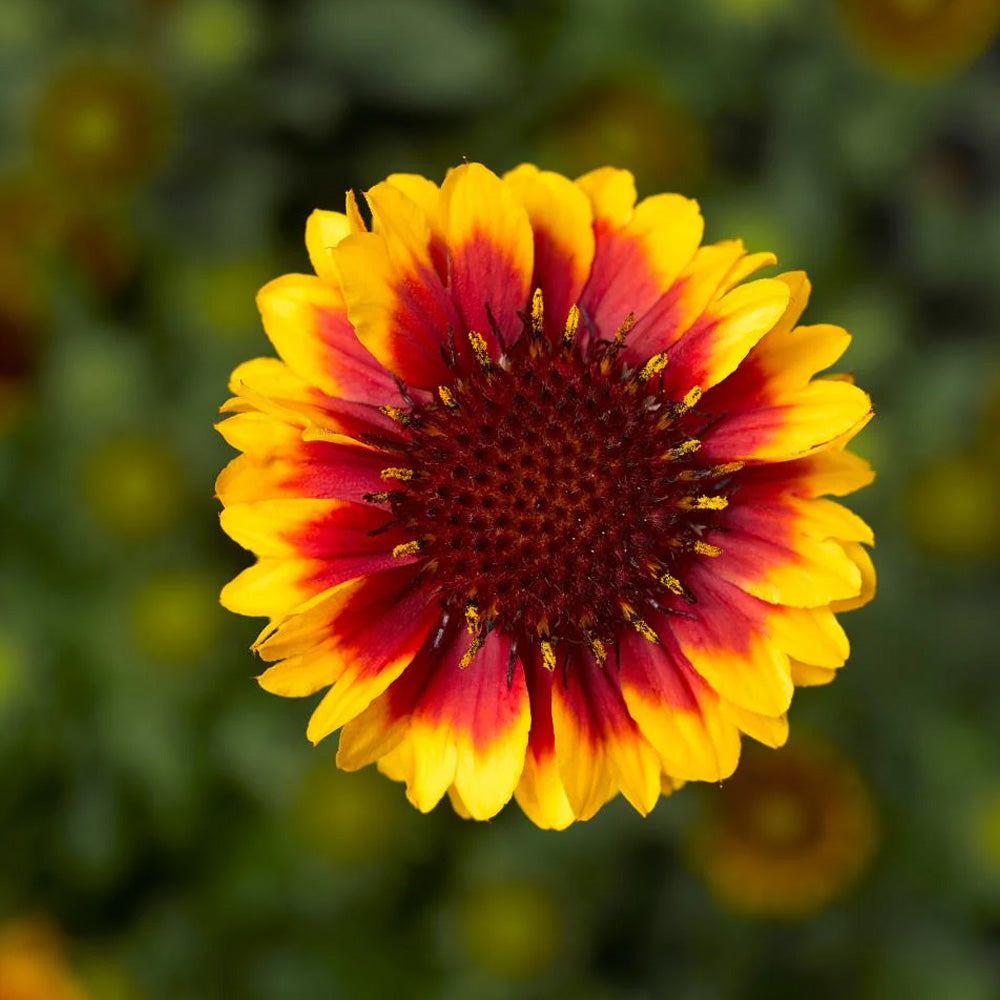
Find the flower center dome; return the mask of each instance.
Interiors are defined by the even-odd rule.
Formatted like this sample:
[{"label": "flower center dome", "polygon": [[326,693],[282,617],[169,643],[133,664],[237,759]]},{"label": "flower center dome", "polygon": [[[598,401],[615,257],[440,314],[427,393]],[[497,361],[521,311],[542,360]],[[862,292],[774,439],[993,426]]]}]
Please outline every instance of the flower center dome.
[{"label": "flower center dome", "polygon": [[444,610],[466,618],[473,633],[483,625],[509,634],[517,645],[540,642],[550,657],[553,642],[588,643],[602,660],[623,622],[646,632],[641,616],[651,608],[659,611],[666,591],[684,597],[683,565],[693,554],[712,555],[719,551],[698,540],[716,511],[727,505],[723,495],[703,496],[705,479],[732,469],[699,470],[694,464],[698,443],[689,430],[704,420],[691,410],[698,393],[681,402],[664,397],[657,376],[666,361],[658,355],[638,369],[624,362],[620,342],[554,343],[527,333],[496,364],[481,352],[480,365],[439,392],[439,399],[413,406],[404,419],[410,438],[403,468],[386,471],[401,481],[389,495],[396,522],[417,540],[399,548],[410,554],[419,551],[439,588]]}]

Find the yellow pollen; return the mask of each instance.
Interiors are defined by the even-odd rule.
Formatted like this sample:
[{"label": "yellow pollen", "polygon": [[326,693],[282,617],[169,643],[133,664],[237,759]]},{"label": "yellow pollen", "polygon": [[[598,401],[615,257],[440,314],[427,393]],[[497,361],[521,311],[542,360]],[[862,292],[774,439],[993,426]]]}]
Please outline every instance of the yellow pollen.
[{"label": "yellow pollen", "polygon": [[728,505],[728,499],[721,496],[702,495],[697,497],[685,497],[680,502],[680,506],[684,509],[717,510],[724,510]]},{"label": "yellow pollen", "polygon": [[607,652],[604,644],[599,638],[591,638],[590,643],[596,661],[599,666],[604,666],[607,660]]},{"label": "yellow pollen", "polygon": [[650,642],[655,643],[659,643],[659,637],[655,631],[638,615],[630,611],[627,616],[629,622],[637,632]]},{"label": "yellow pollen", "polygon": [[660,352],[652,357],[645,363],[636,376],[639,382],[644,382],[662,371],[666,366],[668,362],[668,357],[666,352]]},{"label": "yellow pollen", "polygon": [[397,558],[413,555],[420,551],[421,543],[419,540],[412,540],[407,542],[396,545],[392,551],[392,557]]},{"label": "yellow pollen", "polygon": [[690,410],[702,397],[703,391],[700,386],[695,386],[685,395],[682,401],[682,406],[684,411]]},{"label": "yellow pollen", "polygon": [[659,583],[676,595],[682,596],[684,592],[684,588],[680,581],[675,577],[668,573],[664,573],[659,578]]},{"label": "yellow pollen", "polygon": [[477,360],[484,369],[489,369],[492,365],[485,339],[478,331],[470,331],[468,334],[468,339]]},{"label": "yellow pollen", "polygon": [[614,341],[614,345],[617,349],[624,345],[625,341],[635,322],[635,314],[631,312],[626,315],[621,325],[616,332]]},{"label": "yellow pollen", "polygon": [[745,462],[741,461],[736,461],[715,466],[712,470],[713,476],[721,476],[730,474],[741,470],[745,466]]},{"label": "yellow pollen", "polygon": [[367,502],[378,504],[387,503],[391,498],[391,494],[386,491],[379,491],[381,492],[370,493],[365,495],[364,498]]},{"label": "yellow pollen", "polygon": [[693,546],[693,551],[697,554],[714,558],[722,554],[722,549],[715,545],[701,541],[696,541]]},{"label": "yellow pollen", "polygon": [[531,312],[531,323],[533,333],[537,336],[541,336],[543,332],[544,322],[544,309],[543,294],[541,288],[537,288],[533,294]]},{"label": "yellow pollen", "polygon": [[546,640],[541,640],[540,645],[544,668],[551,672],[555,670],[556,664],[556,659],[553,647],[550,641]]},{"label": "yellow pollen", "polygon": [[574,304],[570,308],[568,312],[564,329],[562,341],[564,348],[569,349],[573,345],[578,327],[579,323],[580,314],[578,306]]},{"label": "yellow pollen", "polygon": [[465,609],[465,615],[467,631],[472,635],[479,631],[481,620],[479,611],[475,604],[469,603]]},{"label": "yellow pollen", "polygon": [[444,405],[448,408],[452,409],[457,408],[458,404],[455,396],[451,389],[443,385],[438,387],[438,395]]},{"label": "yellow pollen", "polygon": [[473,659],[482,647],[484,642],[482,636],[477,636],[472,642],[461,658],[458,665],[460,669],[465,669],[470,665]]},{"label": "yellow pollen", "polygon": [[388,467],[380,471],[380,477],[384,480],[390,480],[409,481],[413,479],[415,474],[413,469],[397,467]]},{"label": "yellow pollen", "polygon": [[406,424],[409,420],[409,416],[404,409],[389,405],[383,405],[378,408],[384,415],[397,422]]},{"label": "yellow pollen", "polygon": [[687,440],[680,445],[665,452],[661,456],[662,459],[669,461],[674,461],[691,454],[699,450],[701,446],[700,440],[692,438]]}]

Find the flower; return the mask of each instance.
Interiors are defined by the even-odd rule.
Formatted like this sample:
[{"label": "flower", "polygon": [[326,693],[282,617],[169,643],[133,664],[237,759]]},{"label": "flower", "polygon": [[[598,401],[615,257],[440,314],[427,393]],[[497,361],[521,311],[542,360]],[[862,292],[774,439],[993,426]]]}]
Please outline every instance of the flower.
[{"label": "flower", "polygon": [[723,905],[736,911],[762,915],[794,917],[817,911],[847,891],[866,868],[876,847],[877,825],[872,799],[853,766],[827,745],[819,743],[794,743],[779,755],[759,749],[747,755],[737,774],[720,789],[713,790],[708,815],[692,834],[692,858]]},{"label": "flower", "polygon": [[952,560],[990,561],[1000,555],[1000,473],[987,458],[972,450],[957,450],[937,457],[912,472],[904,498],[904,522],[917,545],[929,554]]},{"label": "flower", "polygon": [[40,166],[61,181],[90,188],[114,190],[141,181],[158,167],[166,150],[169,112],[159,83],[140,66],[101,57],[90,57],[63,66],[48,82],[36,108],[33,125],[35,149]]},{"label": "flower", "polygon": [[71,971],[63,954],[62,943],[54,930],[45,922],[34,920],[16,920],[0,925],[0,996],[5,1000],[85,1000],[86,994]]},{"label": "flower", "polygon": [[181,459],[159,435],[135,430],[108,437],[84,457],[79,486],[84,506],[96,522],[112,535],[130,541],[152,538],[168,530],[180,517],[185,501],[185,472]]},{"label": "flower", "polygon": [[742,731],[773,746],[784,742],[793,684],[828,681],[848,655],[847,639],[833,615],[872,596],[871,531],[858,517],[822,495],[847,493],[871,480],[870,468],[843,445],[870,417],[870,398],[845,378],[810,378],[841,356],[850,336],[835,325],[795,326],[810,290],[803,273],[743,281],[774,258],[731,241],[701,247],[702,220],[696,203],[671,193],[637,200],[630,173],[601,168],[575,181],[525,164],[500,178],[477,163],[450,170],[441,188],[421,177],[397,174],[367,191],[371,230],[349,194],[346,213],[316,211],[306,225],[306,242],[316,274],[280,276],[258,294],[265,329],[283,359],[253,359],[234,370],[220,432],[240,452],[217,479],[224,530],[260,558],[223,590],[222,603],[234,612],[271,618],[252,648],[271,665],[258,680],[271,693],[301,697],[328,688],[306,731],[314,743],[342,727],[337,763],[350,771],[374,762],[424,811],[448,794],[460,815],[493,817],[513,795],[536,825],[557,828],[591,816],[619,792],[643,815],[682,781],[724,779],[736,768]]},{"label": "flower", "polygon": [[519,980],[538,978],[556,964],[567,948],[566,916],[555,892],[547,884],[534,879],[518,876],[489,880],[465,888],[456,903],[452,921],[456,925],[448,936],[457,939],[467,962],[493,979]]},{"label": "flower", "polygon": [[846,25],[860,46],[875,60],[891,72],[904,77],[934,77],[954,72],[971,62],[989,48],[1000,26],[1000,7],[995,0],[840,0],[840,6]]}]

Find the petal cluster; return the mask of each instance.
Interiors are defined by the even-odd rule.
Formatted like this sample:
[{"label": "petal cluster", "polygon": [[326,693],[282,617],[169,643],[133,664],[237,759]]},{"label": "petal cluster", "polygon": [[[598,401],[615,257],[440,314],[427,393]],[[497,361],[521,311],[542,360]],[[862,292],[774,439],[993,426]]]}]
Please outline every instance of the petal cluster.
[{"label": "petal cluster", "polygon": [[[737,766],[742,732],[773,747],[787,739],[786,715],[795,685],[826,683],[847,659],[849,643],[834,614],[866,603],[875,589],[868,526],[833,499],[869,483],[873,473],[844,447],[872,414],[868,396],[847,378],[814,377],[839,359],[850,338],[839,326],[798,324],[810,287],[801,272],[752,279],[774,256],[747,253],[739,241],[702,245],[703,225],[697,203],[672,193],[638,200],[630,173],[606,167],[573,181],[525,164],[500,178],[477,163],[452,169],[440,187],[421,177],[395,174],[365,193],[369,223],[349,193],[344,213],[315,211],[306,225],[306,242],[314,274],[281,276],[257,297],[265,329],[281,360],[261,357],[236,368],[219,430],[240,453],[218,477],[223,528],[258,559],[223,590],[223,604],[236,612],[270,619],[253,648],[270,665],[259,678],[263,688],[286,697],[324,693],[307,727],[314,743],[341,729],[338,764],[349,771],[375,762],[424,811],[448,795],[458,813],[481,820],[494,816],[513,796],[535,824],[556,829],[589,817],[620,792],[641,814],[686,780],[723,780]],[[649,445],[675,435],[642,468],[665,501],[622,508],[621,567],[590,567],[605,590],[580,588],[592,603],[620,578],[622,592],[597,609],[558,595],[558,613],[516,605],[484,584],[477,589],[444,545],[517,546],[516,527],[500,530],[481,510],[465,516],[456,506],[511,472],[505,454],[549,464],[565,461],[586,489],[603,475],[587,450],[595,441],[615,456],[619,426],[632,433],[623,478],[643,462],[634,435],[650,424]],[[569,373],[583,386],[605,377],[614,384],[566,434],[568,459],[555,456],[544,423],[563,435],[556,384]],[[489,440],[475,448],[481,468],[428,467],[434,456],[459,454],[445,439],[463,422]],[[545,558],[587,560],[564,531]],[[630,548],[631,509],[642,510],[644,547]],[[599,410],[605,395],[637,409],[623,417]],[[542,495],[529,523],[548,530]],[[614,518],[615,479],[600,500]],[[569,507],[589,539],[586,506]],[[531,490],[535,477],[521,469],[516,490]],[[538,395],[509,385],[517,370]],[[562,489],[548,465],[547,490]],[[503,422],[491,424],[503,399]]]}]

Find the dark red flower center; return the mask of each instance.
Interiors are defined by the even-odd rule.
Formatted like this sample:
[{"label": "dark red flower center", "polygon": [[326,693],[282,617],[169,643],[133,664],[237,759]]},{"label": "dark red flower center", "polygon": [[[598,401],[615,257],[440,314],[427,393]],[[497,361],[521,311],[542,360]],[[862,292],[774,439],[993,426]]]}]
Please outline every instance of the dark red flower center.
[{"label": "dark red flower center", "polygon": [[683,584],[684,566],[692,557],[719,553],[700,538],[726,503],[725,490],[730,469],[697,465],[698,440],[691,433],[706,419],[693,409],[698,393],[682,401],[664,397],[658,376],[665,359],[654,358],[638,369],[627,364],[614,342],[554,344],[527,331],[497,364],[487,360],[439,391],[439,400],[414,406],[403,418],[409,440],[404,463],[383,473],[396,487],[388,495],[396,521],[415,541],[399,547],[400,554],[419,553],[449,617],[465,618],[472,634],[496,627],[511,637],[517,647],[540,644],[550,666],[554,643],[587,644],[602,661],[626,622],[655,640],[643,617],[676,597],[694,600]]}]

